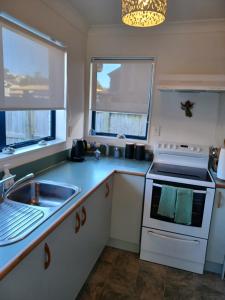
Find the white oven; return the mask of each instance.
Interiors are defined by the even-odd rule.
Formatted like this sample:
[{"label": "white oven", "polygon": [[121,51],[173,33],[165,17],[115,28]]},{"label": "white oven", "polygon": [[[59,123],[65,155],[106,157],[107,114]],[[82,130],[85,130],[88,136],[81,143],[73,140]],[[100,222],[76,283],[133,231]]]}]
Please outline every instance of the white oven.
[{"label": "white oven", "polygon": [[[144,201],[144,205],[143,226],[161,230],[192,236],[207,239],[208,237],[210,223],[213,204],[214,199],[215,189],[181,183],[177,183],[159,180],[146,179],[145,196]],[[157,213],[160,199],[161,191],[163,185],[193,189],[193,200],[192,221],[191,225],[186,225],[176,224],[173,219],[161,216]]]},{"label": "white oven", "polygon": [[[149,171],[146,176],[146,180],[142,229],[140,259],[162,264],[198,273],[203,273],[210,224],[215,192],[215,184],[207,168],[208,164],[208,153],[207,148],[203,149],[197,146],[170,144],[164,143],[158,145],[155,151],[154,161]],[[193,196],[191,224],[189,225],[177,224],[173,218],[164,217],[158,213],[162,187],[166,185],[176,188],[185,188],[193,190]]]}]

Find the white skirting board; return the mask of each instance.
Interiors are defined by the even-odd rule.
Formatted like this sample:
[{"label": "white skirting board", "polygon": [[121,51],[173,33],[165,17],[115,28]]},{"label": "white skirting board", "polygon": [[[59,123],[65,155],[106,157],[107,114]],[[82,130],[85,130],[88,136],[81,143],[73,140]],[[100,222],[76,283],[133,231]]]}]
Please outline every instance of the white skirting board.
[{"label": "white skirting board", "polygon": [[119,249],[128,251],[136,253],[139,253],[139,245],[137,244],[132,243],[124,241],[117,239],[110,238],[110,239],[107,244],[109,246]]}]

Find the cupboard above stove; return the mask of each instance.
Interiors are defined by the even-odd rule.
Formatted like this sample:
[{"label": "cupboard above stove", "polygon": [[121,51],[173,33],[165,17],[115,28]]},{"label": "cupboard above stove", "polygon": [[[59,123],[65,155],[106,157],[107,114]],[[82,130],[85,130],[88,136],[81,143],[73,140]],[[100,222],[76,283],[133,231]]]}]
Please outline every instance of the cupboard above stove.
[{"label": "cupboard above stove", "polygon": [[218,74],[218,75],[188,74],[178,74],[174,75],[164,75],[160,76],[159,81],[157,88],[158,90],[162,91],[166,91],[189,92],[225,92],[225,75]]}]

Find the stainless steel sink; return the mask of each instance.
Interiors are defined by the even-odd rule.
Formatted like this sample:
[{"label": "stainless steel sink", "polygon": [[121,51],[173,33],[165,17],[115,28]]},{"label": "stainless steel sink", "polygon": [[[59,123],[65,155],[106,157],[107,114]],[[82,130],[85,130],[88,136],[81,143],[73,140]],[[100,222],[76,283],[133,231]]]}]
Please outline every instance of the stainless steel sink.
[{"label": "stainless steel sink", "polygon": [[0,205],[0,246],[8,245],[24,238],[25,237],[68,202],[81,191],[78,187],[61,183],[57,183],[52,181],[36,180],[32,180],[19,186],[7,195],[7,198]]},{"label": "stainless steel sink", "polygon": [[54,208],[60,207],[67,202],[79,192],[79,188],[75,187],[48,181],[37,181],[33,180],[20,186],[8,195],[7,196],[8,199],[25,204],[41,207]]}]

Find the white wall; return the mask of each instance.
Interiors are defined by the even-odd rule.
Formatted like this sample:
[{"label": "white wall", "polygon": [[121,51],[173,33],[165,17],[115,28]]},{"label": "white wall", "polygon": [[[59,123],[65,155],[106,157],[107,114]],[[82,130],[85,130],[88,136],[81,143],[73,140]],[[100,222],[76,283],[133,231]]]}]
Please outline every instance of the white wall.
[{"label": "white wall", "polygon": [[[68,54],[68,115],[71,137],[79,136],[83,136],[84,116],[84,77],[86,54],[87,33],[87,29],[81,19],[76,16],[71,21],[67,17],[72,17],[74,12],[69,12],[69,8],[66,6],[66,15],[60,14],[59,9],[63,9],[62,4],[58,10],[52,9],[50,0],[40,1],[42,0],[16,0],[12,1],[6,0],[1,0],[0,5],[0,11],[4,11],[18,19],[44,33],[45,33],[62,42],[66,45]],[[71,146],[71,140],[68,138],[68,146]],[[77,21],[77,27],[76,24],[76,19]]]},{"label": "white wall", "polygon": [[[162,95],[156,88],[160,75],[165,74],[225,74],[225,20],[218,20],[216,21],[206,21],[187,23],[179,23],[169,24],[146,30],[131,29],[123,27],[97,27],[93,28],[89,31],[87,52],[89,62],[91,57],[156,57],[156,69],[152,111],[152,128],[156,126],[161,126],[162,139],[180,142],[186,142],[211,145],[216,144],[222,139],[217,137],[217,128],[219,108],[220,103],[218,94],[178,94],[166,93]],[[189,100],[196,102],[194,110],[194,117],[190,119],[184,117],[184,112],[179,109],[180,101]],[[156,138],[151,131],[150,140],[151,145]]]},{"label": "white wall", "polygon": [[[206,145],[217,143],[216,137],[219,106],[220,97],[218,93],[188,93],[166,92],[161,92],[159,96],[159,111],[158,118],[156,123],[159,124],[161,133],[159,139],[167,141],[172,141]],[[193,117],[191,118],[185,116],[185,112],[181,108],[181,102],[185,103],[188,100],[194,103],[193,113]]]}]

